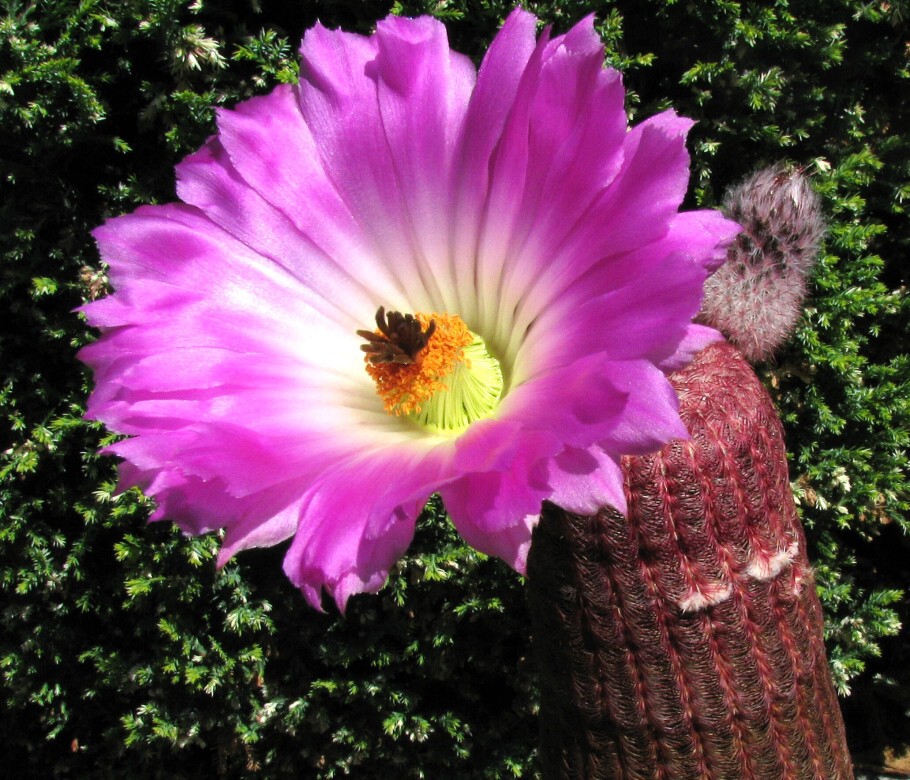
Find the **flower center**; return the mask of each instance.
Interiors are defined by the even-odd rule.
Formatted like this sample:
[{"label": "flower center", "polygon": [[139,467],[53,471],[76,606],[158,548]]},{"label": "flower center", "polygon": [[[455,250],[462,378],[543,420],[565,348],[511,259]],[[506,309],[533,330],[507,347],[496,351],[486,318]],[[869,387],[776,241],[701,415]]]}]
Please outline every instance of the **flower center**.
[{"label": "flower center", "polygon": [[434,433],[457,434],[477,420],[491,416],[497,405],[503,389],[503,377],[499,361],[490,354],[483,340],[469,329],[457,315],[387,312],[380,306],[376,316],[377,331],[357,330],[367,343],[360,346],[365,354],[365,369],[373,380],[386,411],[397,416],[407,416]]}]

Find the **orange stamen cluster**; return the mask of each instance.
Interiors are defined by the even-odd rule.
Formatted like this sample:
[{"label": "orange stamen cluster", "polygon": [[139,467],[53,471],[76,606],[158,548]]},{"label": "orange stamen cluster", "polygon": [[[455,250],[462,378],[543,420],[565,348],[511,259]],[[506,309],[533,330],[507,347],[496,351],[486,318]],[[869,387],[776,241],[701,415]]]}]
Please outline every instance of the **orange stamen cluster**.
[{"label": "orange stamen cluster", "polygon": [[439,391],[448,389],[443,381],[464,358],[464,348],[472,344],[473,336],[463,321],[456,315],[415,313],[423,329],[429,328],[431,321],[435,323],[435,329],[426,347],[420,351],[412,364],[403,364],[392,362],[373,363],[365,356],[366,370],[376,384],[377,390],[387,412],[398,416],[419,413],[422,404]]}]

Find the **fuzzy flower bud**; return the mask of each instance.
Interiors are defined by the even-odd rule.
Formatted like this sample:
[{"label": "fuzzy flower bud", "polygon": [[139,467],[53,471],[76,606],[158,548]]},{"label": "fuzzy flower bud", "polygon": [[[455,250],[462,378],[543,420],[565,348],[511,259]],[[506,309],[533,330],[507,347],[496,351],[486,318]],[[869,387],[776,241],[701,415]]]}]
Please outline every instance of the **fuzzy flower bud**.
[{"label": "fuzzy flower bud", "polygon": [[723,213],[741,224],[743,231],[729,248],[726,263],[706,281],[704,298],[698,321],[718,329],[754,363],[767,359],[788,337],[799,319],[806,290],[806,280],[814,264],[824,227],[818,199],[802,170],[776,165],[759,171],[728,191],[723,204]]}]

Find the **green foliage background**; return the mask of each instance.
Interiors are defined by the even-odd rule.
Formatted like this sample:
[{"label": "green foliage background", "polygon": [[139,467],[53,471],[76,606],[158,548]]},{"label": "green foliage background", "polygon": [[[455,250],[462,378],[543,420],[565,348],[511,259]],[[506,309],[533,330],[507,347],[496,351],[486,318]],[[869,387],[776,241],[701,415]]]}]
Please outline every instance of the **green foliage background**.
[{"label": "green foliage background", "polygon": [[[213,110],[295,79],[298,37],[315,21],[365,33],[386,13],[432,14],[446,21],[453,46],[478,60],[512,5],[497,0],[268,2],[264,0],[4,0],[0,32],[0,294],[7,321],[0,333],[0,647],[2,751],[19,776],[102,777],[532,777],[536,733],[534,684],[522,583],[505,566],[462,547],[435,506],[425,514],[412,550],[380,595],[353,598],[347,617],[313,612],[281,576],[281,550],[246,552],[219,573],[213,568],[217,538],[186,539],[167,524],[146,525],[149,504],[136,492],[114,497],[113,463],[95,454],[107,434],[80,418],[90,382],[73,353],[93,337],[72,309],[106,290],[106,280],[88,232],[106,217],[174,197],[173,165],[213,132]],[[760,369],[782,410],[791,451],[791,474],[807,526],[824,604],[833,672],[843,694],[855,749],[872,751],[907,740],[910,705],[910,654],[899,631],[907,617],[908,443],[910,428],[907,274],[910,145],[908,112],[910,7],[906,1],[784,0],[765,2],[645,0],[528,2],[527,6],[559,31],[593,11],[612,64],[624,69],[631,111],[640,119],[670,105],[699,121],[691,136],[693,174],[690,205],[716,206],[725,188],[762,165],[784,159],[807,167],[823,200],[830,227],[804,324],[780,359]]]}]

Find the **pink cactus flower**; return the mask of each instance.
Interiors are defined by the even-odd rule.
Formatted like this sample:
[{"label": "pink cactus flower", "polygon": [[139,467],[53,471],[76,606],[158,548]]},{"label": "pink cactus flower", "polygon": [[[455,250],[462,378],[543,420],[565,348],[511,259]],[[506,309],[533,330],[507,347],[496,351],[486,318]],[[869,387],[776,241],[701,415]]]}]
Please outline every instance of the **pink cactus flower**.
[{"label": "pink cactus flower", "polygon": [[689,181],[685,136],[692,123],[668,110],[629,130],[620,74],[603,66],[603,49],[589,17],[561,37],[536,36],[534,16],[517,9],[498,34],[479,69],[449,48],[445,28],[434,19],[387,18],[369,38],[315,26],[303,39],[301,81],[218,113],[217,135],[177,168],[179,203],[147,207],[105,223],[95,234],[116,292],[83,309],[102,337],[80,354],[97,379],[88,414],[126,437],[108,449],[122,458],[121,484],[140,487],[158,502],[154,519],[170,518],[190,534],[225,528],[220,563],[244,549],[292,540],[284,570],[315,607],[327,590],[342,608],[353,593],[378,590],[412,538],[416,519],[430,494],[438,492],[466,542],[522,571],[542,500],[585,515],[609,505],[625,510],[620,456],[652,452],[673,437],[686,436],[667,375],[720,334],[693,323],[706,275],[718,266],[739,227],[715,211],[678,212]]}]

